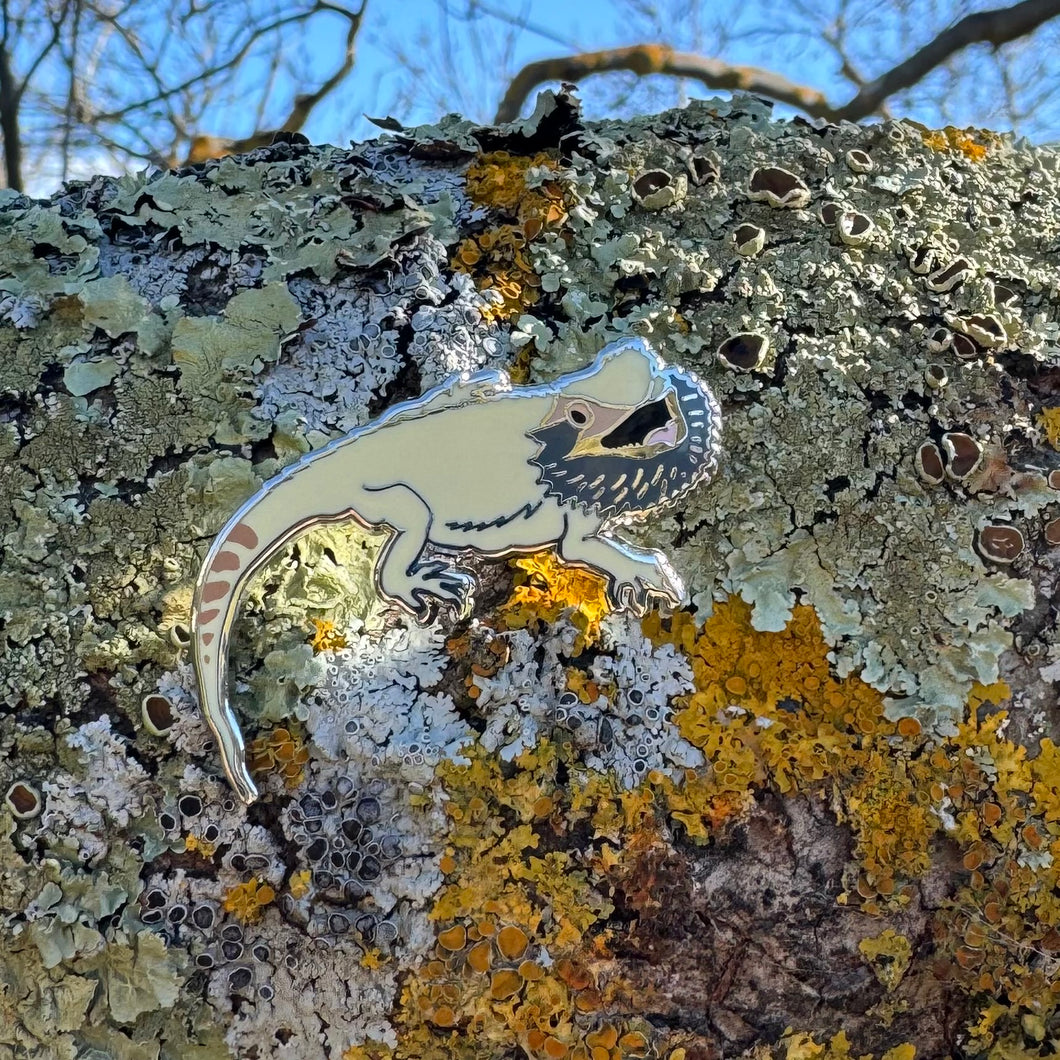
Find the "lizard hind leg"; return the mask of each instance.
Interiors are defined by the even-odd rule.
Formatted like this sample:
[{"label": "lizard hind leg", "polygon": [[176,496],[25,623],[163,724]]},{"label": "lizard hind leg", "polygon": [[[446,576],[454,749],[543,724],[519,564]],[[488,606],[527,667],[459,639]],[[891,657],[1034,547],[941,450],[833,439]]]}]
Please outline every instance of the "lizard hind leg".
[{"label": "lizard hind leg", "polygon": [[421,620],[427,619],[432,601],[453,605],[462,617],[469,613],[475,581],[469,573],[437,560],[424,561],[421,556],[429,540],[433,516],[429,505],[410,487],[400,484],[390,487],[365,491],[371,502],[363,506],[370,511],[358,513],[373,522],[388,527],[391,535],[376,563],[375,580],[381,594],[404,607]]}]

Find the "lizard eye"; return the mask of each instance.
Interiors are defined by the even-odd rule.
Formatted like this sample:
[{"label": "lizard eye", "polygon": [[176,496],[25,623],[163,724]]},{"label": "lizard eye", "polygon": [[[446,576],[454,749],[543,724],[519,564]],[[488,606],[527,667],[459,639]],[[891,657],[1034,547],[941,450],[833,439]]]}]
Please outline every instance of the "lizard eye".
[{"label": "lizard eye", "polygon": [[566,416],[571,423],[576,426],[581,427],[590,422],[592,416],[589,410],[585,406],[576,404],[569,407],[566,412]]}]

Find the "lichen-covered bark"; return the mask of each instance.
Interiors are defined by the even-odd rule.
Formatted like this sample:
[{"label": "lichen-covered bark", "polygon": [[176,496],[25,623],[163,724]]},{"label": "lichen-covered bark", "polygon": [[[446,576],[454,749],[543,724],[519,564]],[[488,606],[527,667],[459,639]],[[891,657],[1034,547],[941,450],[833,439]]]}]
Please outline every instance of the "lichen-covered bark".
[{"label": "lichen-covered bark", "polygon": [[[1054,599],[1060,527],[1059,157],[988,134],[891,122],[869,128],[776,123],[758,100],[715,101],[632,123],[581,124],[571,98],[544,96],[530,121],[494,130],[452,120],[343,150],[289,143],[183,170],[74,184],[49,203],[5,193],[0,201],[0,697],[0,1057],[601,1058],[1048,1056],[1060,1050],[1060,763]],[[381,538],[338,527],[305,536],[259,578],[246,603],[233,654],[235,695],[265,799],[245,811],[228,791],[196,706],[186,648],[191,587],[212,534],[261,482],[305,452],[459,370],[507,366],[517,379],[545,379],[586,363],[605,342],[632,332],[707,379],[725,408],[723,467],[715,481],[638,533],[669,552],[692,589],[692,607],[672,617],[611,614],[599,580],[545,555],[480,564],[476,620],[415,626],[375,597],[370,568]]]}]

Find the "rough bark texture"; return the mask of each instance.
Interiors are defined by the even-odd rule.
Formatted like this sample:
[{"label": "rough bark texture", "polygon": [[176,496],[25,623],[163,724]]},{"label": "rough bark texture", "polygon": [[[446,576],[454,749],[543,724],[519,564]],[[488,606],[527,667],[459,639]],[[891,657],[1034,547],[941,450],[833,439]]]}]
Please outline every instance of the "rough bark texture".
[{"label": "rough bark texture", "polygon": [[[603,1058],[1052,1056],[1060,1036],[1060,771],[1055,614],[1060,468],[1058,155],[974,131],[774,123],[758,100],[714,101],[637,122],[581,124],[572,99],[544,95],[532,120],[493,130],[453,120],[343,150],[288,143],[183,170],[74,184],[49,203],[2,193],[0,275],[0,631],[3,637],[0,784],[0,1056],[153,1058],[390,1057]],[[457,370],[499,365],[536,380],[585,364],[607,340],[632,331],[707,378],[725,407],[723,470],[693,501],[639,531],[670,554],[691,586],[693,607],[673,617],[610,614],[600,581],[544,556],[483,564],[476,621],[413,626],[374,597],[369,572],[380,538],[335,527],[303,538],[256,581],[237,632],[233,683],[265,798],[246,811],[232,799],[196,710],[185,646],[191,586],[212,535],[245,497],[283,465]]]}]

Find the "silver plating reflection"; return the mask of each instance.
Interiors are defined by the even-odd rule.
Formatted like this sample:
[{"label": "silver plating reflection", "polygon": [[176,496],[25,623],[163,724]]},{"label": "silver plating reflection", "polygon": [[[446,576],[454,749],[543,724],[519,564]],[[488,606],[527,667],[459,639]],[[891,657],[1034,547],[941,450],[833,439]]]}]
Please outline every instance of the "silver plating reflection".
[{"label": "silver plating reflection", "polygon": [[713,395],[694,373],[664,363],[642,339],[623,339],[604,348],[590,367],[541,386],[513,387],[506,373],[493,370],[458,376],[308,455],[269,481],[234,514],[209,549],[196,584],[192,609],[192,650],[201,710],[218,743],[225,772],[239,796],[249,805],[258,795],[246,764],[242,733],[227,699],[227,662],[230,634],[242,592],[255,572],[286,544],[316,524],[351,520],[390,532],[373,570],[378,593],[425,621],[434,604],[451,605],[462,617],[470,613],[476,583],[471,572],[424,553],[502,557],[553,547],[561,559],[604,575],[614,604],[643,614],[653,596],[674,607],[684,599],[684,586],[664,554],[634,546],[613,535],[614,528],[676,501],[712,475],[720,452],[720,410]]}]

